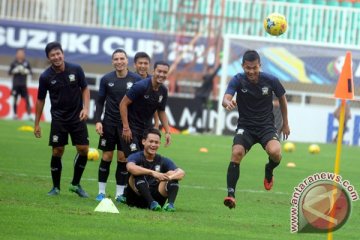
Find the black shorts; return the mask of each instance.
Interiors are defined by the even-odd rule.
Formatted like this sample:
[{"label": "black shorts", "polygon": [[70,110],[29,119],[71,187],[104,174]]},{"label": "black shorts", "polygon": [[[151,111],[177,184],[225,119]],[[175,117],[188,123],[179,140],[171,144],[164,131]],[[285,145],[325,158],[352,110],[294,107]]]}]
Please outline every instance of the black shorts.
[{"label": "black shorts", "polygon": [[79,120],[79,121],[71,123],[66,123],[58,121],[52,121],[51,124],[51,130],[49,140],[49,145],[55,147],[63,146],[68,144],[68,135],[70,134],[73,146],[78,145],[89,145],[89,140],[87,127],[86,122],[82,121]]},{"label": "black shorts", "polygon": [[28,96],[27,86],[13,86],[12,90],[12,94],[15,98],[16,97],[19,95],[21,95],[22,98],[27,98]]},{"label": "black shorts", "polygon": [[267,143],[271,140],[275,140],[280,141],[279,136],[275,127],[276,126],[267,125],[267,126],[256,128],[243,128],[239,127],[236,131],[236,135],[234,137],[233,141],[233,145],[241,145],[245,147],[246,152],[250,150],[253,145],[257,143],[260,143],[265,150],[265,148]]},{"label": "black shorts", "polygon": [[117,151],[121,151],[124,152],[125,156],[126,157],[132,153],[136,152],[140,150],[139,145],[137,138],[133,138],[132,142],[130,143],[126,143],[122,137],[122,127],[103,123],[103,136],[100,136],[98,145],[98,149],[99,149],[103,151],[114,151],[116,147]]},{"label": "black shorts", "polygon": [[[127,205],[134,207],[143,208],[149,208],[149,206],[146,200],[141,196],[135,193],[129,185],[127,185],[127,187],[125,189],[124,194],[126,197],[126,201]],[[167,199],[168,198],[163,196],[159,193],[158,189],[158,185],[151,187],[150,190],[151,194],[155,201],[156,201],[162,206],[164,205]]]}]

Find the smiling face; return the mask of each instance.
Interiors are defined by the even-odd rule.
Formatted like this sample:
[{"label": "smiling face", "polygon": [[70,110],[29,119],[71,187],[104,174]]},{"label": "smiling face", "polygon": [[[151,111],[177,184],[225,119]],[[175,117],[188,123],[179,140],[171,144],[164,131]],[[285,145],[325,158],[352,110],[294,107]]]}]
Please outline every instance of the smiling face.
[{"label": "smiling face", "polygon": [[167,78],[167,77],[169,70],[169,66],[160,64],[158,64],[154,70],[153,78],[155,82],[155,83],[159,85],[164,83]]},{"label": "smiling face", "polygon": [[128,64],[128,59],[125,53],[121,52],[117,52],[113,54],[112,59],[112,64],[115,69],[117,72],[121,72],[127,70]]},{"label": "smiling face", "polygon": [[48,58],[50,62],[51,63],[53,68],[57,70],[63,70],[65,65],[64,64],[64,55],[60,48],[53,48],[48,54]]},{"label": "smiling face", "polygon": [[135,63],[135,67],[136,71],[142,78],[146,78],[147,77],[150,65],[150,63],[149,59],[145,58],[138,58]]},{"label": "smiling face", "polygon": [[156,153],[161,143],[160,136],[156,134],[153,133],[149,133],[146,138],[142,140],[142,144],[144,145],[144,152],[146,156],[155,156]]},{"label": "smiling face", "polygon": [[257,83],[259,78],[260,71],[260,67],[261,65],[258,59],[257,59],[253,61],[244,61],[243,65],[242,63],[242,67],[243,69],[245,74],[251,83]]}]

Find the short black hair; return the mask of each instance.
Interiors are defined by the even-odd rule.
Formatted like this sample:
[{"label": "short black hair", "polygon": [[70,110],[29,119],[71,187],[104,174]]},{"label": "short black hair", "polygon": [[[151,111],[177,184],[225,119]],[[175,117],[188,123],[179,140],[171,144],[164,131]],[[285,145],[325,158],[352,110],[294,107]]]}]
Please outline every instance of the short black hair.
[{"label": "short black hair", "polygon": [[61,44],[58,42],[51,42],[47,44],[45,48],[45,51],[47,58],[51,50],[55,49],[59,49],[62,53],[63,51]]},{"label": "short black hair", "polygon": [[142,137],[144,140],[147,139],[148,135],[150,134],[154,134],[158,135],[161,139],[161,133],[158,129],[154,128],[149,128],[151,129],[146,129],[143,133],[143,137]]},{"label": "short black hair", "polygon": [[154,64],[154,68],[155,70],[157,66],[160,65],[164,65],[168,67],[169,69],[170,67],[170,66],[167,62],[160,60],[161,61],[156,61]]},{"label": "short black hair", "polygon": [[113,58],[116,53],[124,53],[124,54],[127,58],[127,54],[125,50],[123,49],[117,49],[113,52],[112,57]]},{"label": "short black hair", "polygon": [[151,59],[149,55],[145,52],[137,52],[134,57],[134,63],[136,63],[139,58],[145,58],[149,60],[150,63],[151,61]]},{"label": "short black hair", "polygon": [[245,61],[254,62],[252,61],[258,60],[260,64],[260,57],[257,51],[253,50],[248,50],[244,53],[243,57],[242,62],[243,65]]}]

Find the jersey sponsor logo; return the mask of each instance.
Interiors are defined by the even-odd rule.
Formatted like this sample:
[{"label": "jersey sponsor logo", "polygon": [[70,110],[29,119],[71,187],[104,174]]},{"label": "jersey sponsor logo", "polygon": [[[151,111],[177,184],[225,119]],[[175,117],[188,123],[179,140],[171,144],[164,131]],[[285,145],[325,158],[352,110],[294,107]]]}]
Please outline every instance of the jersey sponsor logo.
[{"label": "jersey sponsor logo", "polygon": [[159,101],[157,102],[161,103],[163,98],[163,96],[161,94],[159,97]]},{"label": "jersey sponsor logo", "polygon": [[57,81],[56,80],[53,80],[50,82],[53,86]]},{"label": "jersey sponsor logo", "polygon": [[131,82],[127,82],[127,89],[130,89],[132,87],[133,83]]},{"label": "jersey sponsor logo", "polygon": [[262,95],[269,95],[269,88],[267,87],[263,87],[262,90]]},{"label": "jersey sponsor logo", "polygon": [[144,95],[144,98],[147,99],[149,98],[149,95]]},{"label": "jersey sponsor logo", "polygon": [[52,138],[52,142],[57,143],[59,139],[59,137],[57,135],[53,135]]},{"label": "jersey sponsor logo", "polygon": [[244,89],[241,89],[242,92],[245,93],[249,90],[242,88]]},{"label": "jersey sponsor logo", "polygon": [[156,172],[160,172],[160,165],[155,165],[155,170]]},{"label": "jersey sponsor logo", "polygon": [[75,81],[75,75],[74,74],[70,74],[69,77],[70,82],[71,82]]},{"label": "jersey sponsor logo", "polygon": [[244,132],[244,129],[238,129],[236,134],[241,134],[241,136]]},{"label": "jersey sponsor logo", "polygon": [[106,146],[106,139],[101,139],[101,146]]},{"label": "jersey sponsor logo", "polygon": [[108,83],[109,88],[110,87],[113,87],[114,85],[114,83],[112,82],[110,83]]}]

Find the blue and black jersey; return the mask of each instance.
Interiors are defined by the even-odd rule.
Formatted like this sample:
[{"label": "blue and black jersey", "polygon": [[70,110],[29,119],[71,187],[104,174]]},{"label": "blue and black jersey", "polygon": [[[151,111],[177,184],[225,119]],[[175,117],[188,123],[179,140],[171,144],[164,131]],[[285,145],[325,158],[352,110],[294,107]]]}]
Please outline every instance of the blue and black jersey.
[{"label": "blue and black jersey", "polygon": [[237,93],[236,100],[238,107],[239,116],[238,121],[238,127],[257,127],[267,125],[274,125],[273,104],[273,94],[279,98],[285,94],[285,90],[277,77],[261,72],[260,71],[259,81],[255,84],[250,82],[244,73],[240,73],[234,76],[230,81],[225,94],[229,94],[233,96]]},{"label": "blue and black jersey", "polygon": [[[27,60],[22,61],[24,62],[19,62],[16,60],[14,60],[10,65],[10,67],[8,73],[9,75],[13,75],[13,87],[22,87],[27,85],[27,77],[29,74],[32,75],[32,70],[30,64]],[[26,68],[28,71],[26,74],[24,71]]]},{"label": "blue and black jersey", "polygon": [[152,127],[152,120],[153,116],[156,111],[165,111],[168,96],[168,92],[167,88],[162,84],[156,92],[153,88],[151,78],[147,78],[134,84],[132,88],[125,94],[132,102],[128,108],[128,114],[129,124],[131,129],[136,131],[141,134],[144,130]]},{"label": "blue and black jersey", "polygon": [[96,104],[96,109],[95,118],[96,122],[101,122],[101,116],[103,111],[104,103],[105,101],[105,110],[103,122],[109,125],[118,125],[121,121],[120,113],[119,108],[119,104],[122,99],[126,93],[132,86],[136,82],[141,80],[141,77],[135,73],[128,71],[128,74],[124,78],[120,78],[116,75],[116,71],[108,73],[101,78],[99,91],[98,94],[98,98]]},{"label": "blue and black jersey", "polygon": [[[173,161],[168,158],[162,156],[158,154],[157,153],[153,161],[149,161],[145,159],[144,152],[142,151],[138,151],[138,152],[131,154],[127,157],[128,162],[132,162],[136,164],[138,166],[148,169],[162,173],[165,173],[172,170],[176,170],[178,168],[177,167]],[[145,178],[150,186],[157,186],[159,182],[158,181],[157,179],[149,175],[146,175]]]},{"label": "blue and black jersey", "polygon": [[65,62],[65,69],[63,72],[57,73],[51,66],[44,71],[41,75],[39,79],[38,99],[43,101],[46,97],[47,91],[49,91],[50,98],[51,104],[51,112],[52,120],[55,120],[70,123],[74,121],[79,121],[79,117],[80,113],[83,108],[82,95],[82,90],[87,87],[87,83],[85,79],[85,75],[83,69],[79,65],[71,63]]}]

